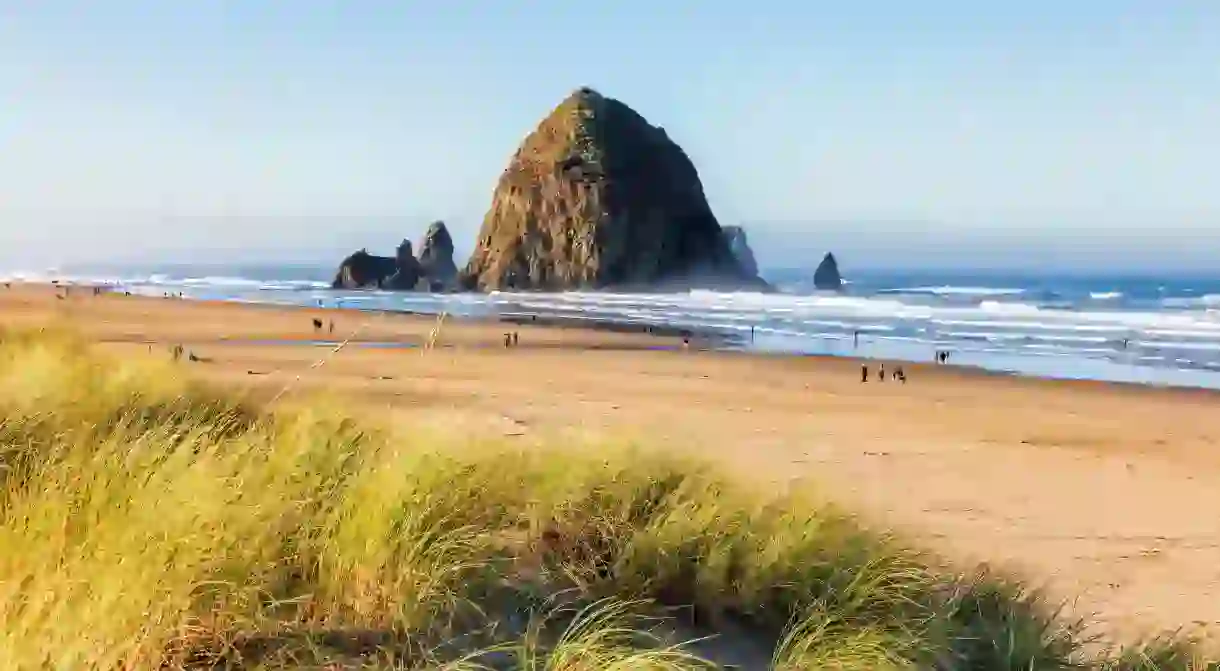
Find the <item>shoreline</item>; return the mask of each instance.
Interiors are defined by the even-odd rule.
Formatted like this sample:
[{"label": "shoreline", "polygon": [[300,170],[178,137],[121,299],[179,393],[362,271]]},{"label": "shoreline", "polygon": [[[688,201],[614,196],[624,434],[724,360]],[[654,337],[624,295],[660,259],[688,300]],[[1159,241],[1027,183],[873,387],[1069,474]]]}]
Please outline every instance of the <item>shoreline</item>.
[{"label": "shoreline", "polygon": [[[816,352],[807,353],[769,350],[751,347],[749,338],[709,328],[656,325],[593,317],[587,318],[515,312],[498,315],[458,315],[447,313],[446,320],[477,327],[504,325],[560,331],[617,334],[648,339],[655,343],[581,344],[582,349],[598,350],[615,349],[630,351],[651,350],[679,351],[683,349],[681,337],[690,336],[690,354],[705,353],[779,363],[810,361],[841,368],[858,382],[859,365],[870,365],[870,384],[875,384],[876,365],[881,363],[901,365],[905,370],[922,375],[931,372],[969,379],[1005,380],[1083,389],[1122,389],[1138,392],[1168,393],[1191,398],[1220,399],[1220,388],[1204,386],[1031,374],[954,361],[946,364],[911,359]],[[202,305],[235,306],[274,311],[311,312],[408,318],[423,323],[436,323],[439,313],[401,309],[367,308],[344,306],[315,306],[235,299],[196,298],[188,296],[166,298],[135,293],[125,296],[120,292],[101,285],[103,295],[154,302],[179,300]],[[422,345],[424,337],[411,341],[385,341],[361,336],[349,339],[350,345],[382,349],[415,349]],[[234,340],[233,344],[248,346],[309,345],[313,347],[334,347],[340,340],[300,338],[259,342]],[[23,282],[15,285],[53,290],[64,285],[45,282]],[[493,350],[501,348],[497,342],[485,346]]]},{"label": "shoreline", "polygon": [[[753,356],[782,357],[812,357],[860,362],[891,362],[909,367],[931,363],[936,348],[953,352],[953,361],[936,367],[976,371],[990,375],[1071,383],[1090,382],[1160,389],[1207,390],[1220,393],[1220,373],[1209,369],[1124,363],[1089,358],[1039,357],[1017,353],[982,354],[955,344],[911,343],[862,330],[859,345],[829,335],[806,337],[804,346],[792,347],[785,344],[786,338],[767,327],[758,327],[755,339],[750,338],[748,327],[742,326],[731,329],[701,325],[683,326],[660,324],[601,316],[581,317],[523,311],[518,306],[502,315],[449,313],[447,318],[520,325],[531,324],[556,328],[585,328],[603,332],[653,334],[676,337],[687,334],[707,347],[726,352],[738,352]],[[344,295],[331,297],[340,307],[232,298],[185,297],[190,300],[213,300],[243,304],[408,315],[435,319],[440,312],[376,307],[364,308],[346,306]],[[434,299],[465,294],[417,294],[409,297]],[[381,298],[380,294],[369,292],[369,296]]]},{"label": "shoreline", "polygon": [[[350,306],[390,298],[374,291],[341,293],[331,289],[308,292],[303,289],[288,292],[289,300],[276,300],[260,290],[251,296],[183,286],[182,292],[161,292],[167,295],[181,293],[183,299],[249,305],[262,305],[313,310],[360,312],[364,314],[408,315],[435,320],[443,310],[451,318],[480,323],[559,328],[586,328],[605,333],[652,334],[668,337],[691,336],[693,346],[747,354],[751,356],[791,356],[866,362],[890,362],[907,367],[929,363],[937,349],[952,350],[953,360],[946,366],[1000,376],[1063,382],[1089,382],[1158,389],[1206,389],[1220,392],[1220,372],[1203,367],[1159,365],[1075,355],[1034,355],[1018,351],[980,350],[959,343],[909,342],[910,338],[895,338],[861,328],[859,343],[835,334],[812,334],[795,339],[770,327],[760,326],[752,339],[748,325],[717,326],[701,325],[683,326],[602,315],[584,317],[529,310],[516,299],[509,301],[507,311],[498,306],[478,306],[472,310],[460,310],[475,304],[458,304],[459,311],[447,310],[444,302],[468,293],[404,293],[392,295],[403,300],[438,301],[437,310],[418,310],[411,307]],[[17,282],[28,287],[99,287],[104,293],[123,294],[123,285],[97,282],[62,281],[58,282]],[[164,298],[136,289],[130,295],[153,299]],[[492,294],[469,294],[485,300]]]}]

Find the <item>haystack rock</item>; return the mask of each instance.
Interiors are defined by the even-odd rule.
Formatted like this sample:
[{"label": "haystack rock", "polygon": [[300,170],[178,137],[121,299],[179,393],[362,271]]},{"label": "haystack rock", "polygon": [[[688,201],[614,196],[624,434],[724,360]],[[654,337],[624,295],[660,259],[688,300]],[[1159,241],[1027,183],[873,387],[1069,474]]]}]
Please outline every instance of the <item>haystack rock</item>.
[{"label": "haystack rock", "polygon": [[837,263],[833,253],[827,253],[815,271],[814,276],[814,285],[816,289],[830,291],[842,291],[843,281]]},{"label": "haystack rock", "polygon": [[395,258],[376,256],[368,253],[364,248],[346,257],[341,263],[332,284],[332,288],[352,290],[369,287],[378,287],[391,275],[397,272],[397,263]]},{"label": "haystack rock", "polygon": [[722,228],[724,237],[734,257],[745,273],[754,276],[758,276],[758,266],[753,252],[749,244],[745,230],[739,226],[726,226]]},{"label": "haystack rock", "polygon": [[419,262],[414,256],[410,240],[403,240],[396,251],[395,264],[395,272],[384,280],[384,288],[395,290],[412,290],[416,289],[423,275],[423,271]]},{"label": "haystack rock", "polygon": [[429,226],[421,244],[418,258],[421,269],[429,288],[434,291],[453,288],[457,282],[458,270],[454,260],[454,242],[443,221],[436,221]]},{"label": "haystack rock", "polygon": [[707,202],[696,169],[681,148],[624,103],[583,87],[569,96],[527,136],[498,182],[471,258],[462,275],[463,287],[484,290],[513,289],[556,290],[584,288],[766,288],[764,282],[737,263]]}]

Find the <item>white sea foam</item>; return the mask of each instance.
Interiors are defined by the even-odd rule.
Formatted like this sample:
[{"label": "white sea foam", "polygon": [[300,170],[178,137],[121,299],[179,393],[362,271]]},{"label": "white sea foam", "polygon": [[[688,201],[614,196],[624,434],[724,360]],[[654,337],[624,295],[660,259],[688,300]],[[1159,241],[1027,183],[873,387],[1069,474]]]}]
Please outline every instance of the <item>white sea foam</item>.
[{"label": "white sea foam", "polygon": [[1166,307],[1191,309],[1189,308],[1204,309],[1220,308],[1220,294],[1207,294],[1197,297],[1174,297],[1162,299],[1161,304]]},{"label": "white sea foam", "polygon": [[1003,302],[991,300],[984,300],[979,305],[979,309],[987,313],[1009,315],[1025,315],[1040,314],[1042,311],[1038,306],[1024,303]]},{"label": "white sea foam", "polygon": [[885,289],[879,290],[877,294],[899,294],[945,296],[1016,296],[1026,293],[1027,289],[1015,288],[990,287],[953,286],[920,286],[907,288]]}]

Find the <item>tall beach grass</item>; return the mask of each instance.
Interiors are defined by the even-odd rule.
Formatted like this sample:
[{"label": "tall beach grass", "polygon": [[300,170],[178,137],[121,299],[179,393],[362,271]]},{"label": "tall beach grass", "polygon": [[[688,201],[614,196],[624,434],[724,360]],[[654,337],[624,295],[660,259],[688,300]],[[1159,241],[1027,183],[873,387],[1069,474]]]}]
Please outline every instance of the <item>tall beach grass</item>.
[{"label": "tall beach grass", "polygon": [[1211,669],[1193,641],[1168,637],[1106,655],[1086,654],[1083,628],[1010,581],[989,573],[947,574],[891,536],[861,528],[850,516],[798,494],[763,496],[708,467],[651,450],[456,443],[434,434],[408,435],[320,404],[294,403],[264,409],[191,381],[187,368],[156,357],[105,357],[64,331],[0,332],[0,669],[520,669],[553,671],[742,668],[866,670],[905,669]]}]

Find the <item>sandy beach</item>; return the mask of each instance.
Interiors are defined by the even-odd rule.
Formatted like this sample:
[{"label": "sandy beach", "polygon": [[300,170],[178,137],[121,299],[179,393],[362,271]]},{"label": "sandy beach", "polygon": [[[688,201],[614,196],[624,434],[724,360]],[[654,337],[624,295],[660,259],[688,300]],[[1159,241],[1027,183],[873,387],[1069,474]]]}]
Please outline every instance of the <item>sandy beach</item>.
[{"label": "sandy beach", "polygon": [[[0,292],[0,325],[31,326],[60,320],[119,353],[164,356],[178,343],[201,360],[181,364],[192,373],[270,398],[289,385],[290,393],[331,392],[362,409],[411,425],[437,427],[463,434],[521,439],[575,435],[597,439],[634,440],[646,448],[691,451],[762,485],[811,487],[957,562],[990,561],[1048,588],[1077,614],[1095,617],[1107,635],[1126,640],[1156,630],[1220,624],[1220,515],[1220,393],[1025,379],[930,365],[905,365],[908,381],[860,382],[860,362],[846,359],[746,355],[702,350],[697,339],[686,349],[679,338],[591,330],[448,320],[427,355],[420,348],[438,322],[435,318],[100,295],[78,287],[64,300],[50,286],[16,285]],[[349,340],[338,354],[311,342]],[[518,346],[503,347],[505,331],[519,332]]]}]

